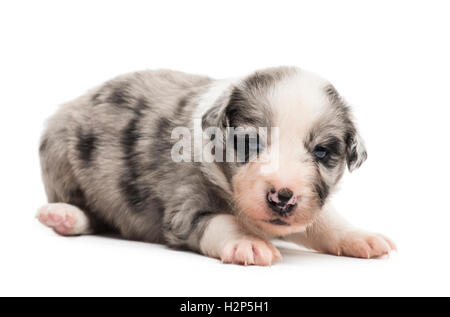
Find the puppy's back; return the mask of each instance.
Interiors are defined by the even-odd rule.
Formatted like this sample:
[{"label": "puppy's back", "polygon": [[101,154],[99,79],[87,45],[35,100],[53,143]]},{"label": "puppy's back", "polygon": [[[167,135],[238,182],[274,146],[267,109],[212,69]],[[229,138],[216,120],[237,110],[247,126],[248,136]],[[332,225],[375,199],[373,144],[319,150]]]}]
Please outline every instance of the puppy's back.
[{"label": "puppy's back", "polygon": [[[188,126],[199,95],[206,89],[212,79],[206,77],[165,70],[135,72],[117,77],[96,88],[89,91],[84,95],[61,106],[57,113],[49,119],[42,137],[39,151],[41,160],[42,175],[49,202],[62,202],[75,205],[87,213],[97,229],[116,228],[126,237],[157,241],[161,240],[159,230],[164,207],[164,194],[165,182],[174,183],[170,176],[170,132],[173,126]],[[139,233],[139,225],[129,226],[138,222],[151,222],[155,224],[155,231],[143,227]]]}]

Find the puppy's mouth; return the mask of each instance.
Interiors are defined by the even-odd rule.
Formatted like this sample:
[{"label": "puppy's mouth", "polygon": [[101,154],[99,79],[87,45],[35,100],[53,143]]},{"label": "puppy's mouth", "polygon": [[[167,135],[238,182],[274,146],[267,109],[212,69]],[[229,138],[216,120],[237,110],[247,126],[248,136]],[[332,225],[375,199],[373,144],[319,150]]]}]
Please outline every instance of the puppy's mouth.
[{"label": "puppy's mouth", "polygon": [[290,224],[278,218],[273,218],[275,219],[266,220],[264,221],[273,225],[284,226],[289,226]]}]

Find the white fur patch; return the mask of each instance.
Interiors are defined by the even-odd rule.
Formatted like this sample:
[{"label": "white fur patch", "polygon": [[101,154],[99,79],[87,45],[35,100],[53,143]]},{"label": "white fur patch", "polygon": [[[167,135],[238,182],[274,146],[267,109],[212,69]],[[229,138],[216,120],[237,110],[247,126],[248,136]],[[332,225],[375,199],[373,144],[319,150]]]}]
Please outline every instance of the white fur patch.
[{"label": "white fur patch", "polygon": [[[270,152],[278,155],[278,161],[273,167],[268,170],[273,171],[274,167],[281,177],[283,170],[287,173],[287,177],[300,168],[295,168],[305,155],[307,155],[307,151],[304,147],[304,141],[316,119],[327,109],[329,102],[325,89],[329,82],[314,74],[303,70],[298,70],[292,75],[288,76],[274,85],[274,88],[268,91],[268,98],[271,105],[274,117],[274,124],[278,129],[278,138],[272,141]],[[275,158],[270,157],[270,161],[273,162]],[[305,167],[299,170],[307,170]],[[300,173],[296,175],[300,178]]]},{"label": "white fur patch", "polygon": [[230,215],[217,215],[210,221],[204,233],[200,242],[200,249],[202,253],[212,257],[220,257],[220,253],[224,246],[227,241],[233,239],[238,239],[244,236],[240,231],[239,226],[234,216]]},{"label": "white fur patch", "polygon": [[275,110],[276,120],[280,125],[285,122],[294,120],[300,123],[299,120],[306,122],[311,122],[312,117],[324,110],[329,103],[327,96],[325,92],[325,87],[330,83],[315,74],[302,70],[298,70],[293,76],[289,76],[276,84],[275,88],[271,90],[268,97]]}]

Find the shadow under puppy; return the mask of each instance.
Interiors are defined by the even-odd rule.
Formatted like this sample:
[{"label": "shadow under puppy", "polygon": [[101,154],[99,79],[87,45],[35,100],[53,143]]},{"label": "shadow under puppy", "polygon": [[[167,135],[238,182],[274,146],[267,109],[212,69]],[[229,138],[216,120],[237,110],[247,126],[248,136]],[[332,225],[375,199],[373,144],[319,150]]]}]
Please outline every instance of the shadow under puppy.
[{"label": "shadow under puppy", "polygon": [[[125,238],[165,244],[178,248],[187,248],[221,260],[227,263],[269,265],[281,257],[279,251],[268,241],[272,238],[282,238],[321,252],[365,258],[381,256],[395,249],[395,245],[385,236],[356,229],[341,218],[328,202],[346,167],[352,172],[362,164],[367,154],[348,107],[330,83],[306,71],[293,67],[278,67],[257,71],[245,77],[228,80],[214,80],[207,77],[166,70],[136,72],[118,77],[61,106],[55,115],[49,119],[39,149],[44,183],[49,203],[40,208],[37,216],[40,221],[62,235],[96,234],[105,231],[115,231]],[[233,153],[233,160],[196,160],[197,141],[188,149],[183,149],[183,160],[176,160],[173,155],[179,141],[173,134],[177,127],[186,127],[193,137],[200,131],[200,138],[219,141],[227,158]],[[230,141],[238,138],[244,142],[245,160],[236,159],[240,151],[231,151]],[[231,132],[235,127],[254,128],[262,133],[250,137],[238,129]],[[222,133],[219,137],[205,133],[211,126]]]}]

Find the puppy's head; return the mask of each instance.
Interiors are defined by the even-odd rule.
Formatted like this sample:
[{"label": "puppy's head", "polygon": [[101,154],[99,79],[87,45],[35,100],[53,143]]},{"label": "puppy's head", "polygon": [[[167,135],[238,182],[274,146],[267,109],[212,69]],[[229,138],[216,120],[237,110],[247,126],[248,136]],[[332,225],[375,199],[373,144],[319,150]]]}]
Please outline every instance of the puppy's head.
[{"label": "puppy's head", "polygon": [[[235,150],[241,137],[246,152],[244,162],[231,162],[225,163],[233,191],[234,201],[240,215],[259,229],[269,234],[283,235],[299,231],[312,222],[318,214],[335,188],[346,167],[351,171],[359,167],[367,157],[365,148],[351,117],[350,110],[333,87],[326,81],[310,73],[294,68],[274,68],[257,72],[234,85],[210,114],[227,132],[227,150],[232,139]],[[239,127],[231,136],[230,127]],[[257,131],[257,134],[246,134],[245,131]],[[234,153],[237,160],[238,151]]]}]

